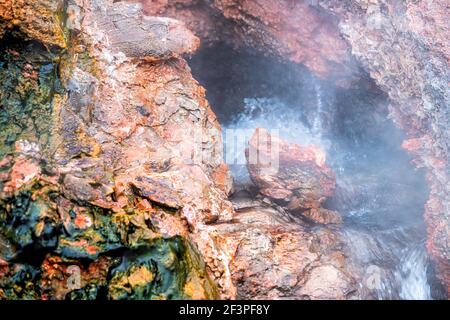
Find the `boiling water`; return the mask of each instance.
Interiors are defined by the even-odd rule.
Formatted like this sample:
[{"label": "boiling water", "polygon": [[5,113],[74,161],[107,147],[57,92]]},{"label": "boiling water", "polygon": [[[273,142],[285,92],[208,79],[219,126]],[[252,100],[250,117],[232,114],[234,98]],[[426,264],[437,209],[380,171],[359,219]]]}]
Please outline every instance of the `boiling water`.
[{"label": "boiling water", "polygon": [[[344,139],[326,130],[321,119],[325,113],[332,114],[335,110],[325,110],[328,106],[322,99],[322,87],[316,83],[315,87],[316,107],[308,124],[302,105],[287,104],[275,97],[248,98],[244,100],[245,110],[224,127],[225,154],[235,179],[239,183],[250,183],[246,169],[244,152],[247,142],[255,128],[262,127],[278,134],[284,140],[305,145],[310,144],[320,145],[327,150],[328,162],[336,172],[338,186],[336,199],[331,199],[329,206],[340,211],[344,218],[344,224],[340,231],[345,244],[350,263],[360,272],[361,282],[360,292],[363,298],[387,299],[431,299],[430,286],[427,278],[428,258],[424,244],[425,232],[422,215],[427,194],[422,176],[415,171],[410,164],[408,156],[397,146],[393,148],[379,141],[371,144],[363,141],[356,134],[349,139]],[[359,124],[356,112],[353,118],[345,119],[346,130],[365,130],[363,125]],[[240,130],[244,137],[235,140],[236,130]]]}]

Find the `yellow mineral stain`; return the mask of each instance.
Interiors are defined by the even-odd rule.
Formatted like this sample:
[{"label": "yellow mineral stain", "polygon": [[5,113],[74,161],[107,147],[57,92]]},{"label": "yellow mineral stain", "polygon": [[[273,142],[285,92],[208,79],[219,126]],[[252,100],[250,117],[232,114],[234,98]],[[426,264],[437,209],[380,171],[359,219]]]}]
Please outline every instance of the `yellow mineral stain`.
[{"label": "yellow mineral stain", "polygon": [[191,279],[187,281],[184,287],[184,290],[185,294],[195,300],[202,300],[207,299],[203,285],[198,278],[194,279]]},{"label": "yellow mineral stain", "polygon": [[128,276],[128,280],[129,284],[133,287],[138,286],[143,286],[150,282],[154,279],[154,277],[153,273],[143,266],[142,266],[138,268],[138,269]]}]

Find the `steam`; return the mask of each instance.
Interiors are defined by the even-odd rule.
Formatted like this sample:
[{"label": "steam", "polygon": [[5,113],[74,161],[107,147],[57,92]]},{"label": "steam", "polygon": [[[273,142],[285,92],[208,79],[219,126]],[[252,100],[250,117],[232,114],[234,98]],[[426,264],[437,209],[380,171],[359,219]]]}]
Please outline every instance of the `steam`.
[{"label": "steam", "polygon": [[320,138],[323,130],[322,125],[323,104],[322,89],[320,83],[316,81],[314,87],[316,99],[316,103],[317,107],[312,128],[312,133]]},{"label": "steam", "polygon": [[[325,204],[330,208],[337,210],[343,215],[342,237],[345,243],[348,258],[360,273],[363,280],[366,270],[380,270],[380,286],[376,289],[367,288],[362,280],[362,293],[366,298],[393,299],[430,299],[430,285],[427,277],[428,257],[422,241],[426,236],[423,218],[424,204],[428,195],[428,190],[422,173],[415,170],[410,163],[411,159],[400,146],[404,136],[388,118],[388,99],[380,92],[367,90],[363,88],[347,89],[338,88],[328,82],[317,79],[304,69],[281,66],[274,62],[266,62],[266,58],[244,53],[242,58],[234,50],[226,68],[222,69],[224,82],[220,83],[220,74],[214,74],[213,81],[204,83],[217,114],[221,117],[224,137],[225,159],[229,165],[238,188],[251,184],[245,163],[245,148],[250,137],[256,128],[261,127],[277,133],[283,140],[304,145],[313,144],[323,147],[327,153],[327,162],[336,172],[338,188],[334,197]],[[205,70],[216,70],[214,60],[197,60],[202,72],[195,76],[201,80]],[[251,83],[243,82],[239,73],[246,69],[245,79]],[[225,82],[230,84],[224,96],[223,89]],[[223,60],[224,54],[223,47],[218,49]],[[210,52],[206,57],[214,57]],[[192,65],[195,74],[196,64]],[[208,68],[210,62],[214,67]]]}]

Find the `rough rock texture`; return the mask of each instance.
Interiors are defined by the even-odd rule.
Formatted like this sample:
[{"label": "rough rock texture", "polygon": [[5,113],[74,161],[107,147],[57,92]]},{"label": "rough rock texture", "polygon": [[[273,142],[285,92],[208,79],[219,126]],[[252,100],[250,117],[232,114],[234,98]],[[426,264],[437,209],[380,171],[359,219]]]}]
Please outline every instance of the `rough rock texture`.
[{"label": "rough rock texture", "polygon": [[340,35],[335,21],[326,12],[317,10],[304,1],[238,0],[188,0],[166,1],[140,0],[148,12],[170,16],[186,22],[195,33],[208,43],[220,41],[229,42],[238,47],[245,45],[252,47],[265,53],[271,53],[298,63],[302,63],[322,78],[334,78],[337,82],[347,85],[359,78],[359,72],[350,53],[350,48]]},{"label": "rough rock texture", "polygon": [[146,16],[140,5],[118,4],[111,8],[111,12],[107,15],[102,16],[100,24],[101,28],[108,31],[108,38],[112,46],[117,48],[128,56],[156,60],[166,59],[178,56],[185,53],[193,53],[197,48],[199,44],[199,39],[194,36],[185,26],[182,22],[170,18]]},{"label": "rough rock texture", "polygon": [[65,37],[62,28],[62,8],[63,2],[58,0],[47,0],[37,1],[19,0],[15,1],[5,0],[0,0],[0,39],[9,30],[18,30],[28,39],[36,39],[47,45],[51,45],[58,46],[62,48],[66,46]]},{"label": "rough rock texture", "polygon": [[306,147],[296,144],[288,143],[271,134],[266,129],[258,128],[252,136],[246,151],[247,167],[251,178],[262,194],[270,198],[291,211],[299,213],[312,220],[321,223],[337,223],[341,221],[339,214],[330,210],[320,208],[321,204],[332,195],[336,185],[335,173],[325,164],[325,153],[321,148],[312,145]]},{"label": "rough rock texture", "polygon": [[[232,298],[236,296],[234,281],[241,297],[349,298],[353,289],[332,231],[326,228],[317,250],[305,243],[307,237],[318,238],[316,233],[273,220],[276,213],[258,210],[233,216],[233,211],[226,197],[232,186],[226,165],[222,163],[220,127],[204,96],[204,90],[194,81],[182,55],[193,53],[199,44],[198,39],[180,22],[167,18],[146,17],[138,5],[110,0],[33,0],[0,0],[0,277],[0,298],[64,298],[73,299],[103,297],[112,298]],[[305,65],[319,76],[349,85],[358,75],[355,57],[392,101],[391,116],[409,136],[403,146],[415,156],[415,164],[426,169],[431,190],[425,213],[429,236],[428,249],[436,261],[439,275],[444,284],[450,289],[449,227],[449,80],[448,5],[444,1],[330,0],[303,1],[167,0],[143,1],[147,14],[181,19],[207,43],[230,39],[235,46],[247,44]],[[304,200],[291,203],[292,208],[301,208],[305,216],[315,220],[338,222],[339,218],[319,208],[323,195],[312,198],[309,212],[304,210]],[[305,260],[298,259],[292,250],[305,252]]]},{"label": "rough rock texture", "polygon": [[331,210],[323,208],[312,208],[303,212],[302,213],[303,216],[315,222],[323,224],[338,224],[342,223],[342,218],[340,214],[338,212]]},{"label": "rough rock texture", "polygon": [[383,0],[371,1],[348,1],[319,0],[316,4],[339,19],[339,30],[351,46],[353,55],[360,61],[383,91],[388,93],[392,103],[390,109],[392,118],[409,135],[403,146],[415,156],[415,165],[426,169],[428,182],[431,189],[430,196],[425,209],[425,218],[428,228],[428,250],[437,263],[438,271],[441,279],[450,293],[450,199],[449,150],[450,132],[448,128],[450,121],[450,91],[448,85],[450,76],[449,59],[450,59],[448,13],[448,3],[444,1],[387,1]]},{"label": "rough rock texture", "polygon": [[235,38],[235,32],[233,27],[229,21],[223,17],[222,13],[211,5],[208,5],[206,1],[202,0],[133,0],[129,1],[142,3],[145,13],[150,16],[155,16],[170,17],[184,22],[195,34],[201,38],[202,46],[208,46],[221,41],[233,42]]},{"label": "rough rock texture", "polygon": [[[91,1],[69,0],[66,8],[59,2],[36,0],[23,8],[50,8],[51,15],[41,17],[37,9],[32,16],[16,14],[15,28],[12,32],[5,25],[10,20],[4,8],[13,7],[21,1],[1,1],[0,19],[5,40],[2,44],[0,65],[2,114],[0,177],[1,265],[0,298],[80,299],[104,297],[113,299],[234,298],[235,291],[228,268],[229,252],[211,222],[230,219],[233,210],[225,197],[231,188],[229,174],[222,160],[220,127],[204,96],[205,92],[191,76],[190,69],[180,55],[192,53],[198,47],[198,39],[180,22],[171,19],[145,17],[139,5],[102,0]],[[43,47],[57,44],[52,32],[61,27],[68,44],[65,52],[56,46],[49,52]],[[64,9],[68,12],[64,27],[51,17],[62,17]]]},{"label": "rough rock texture", "polygon": [[[404,146],[416,156],[415,164],[421,168],[426,168],[431,192],[425,211],[425,218],[429,232],[428,248],[437,263],[441,279],[449,287],[450,280],[449,236],[450,232],[449,209],[449,123],[449,48],[448,3],[444,1],[422,0],[418,1],[360,0],[271,1],[205,0],[215,14],[234,22],[233,33],[243,43],[275,52],[290,60],[303,63],[312,71],[322,77],[334,78],[340,83],[350,83],[359,63],[391,98],[391,117],[409,136]],[[198,8],[201,1],[180,0],[185,12]],[[159,1],[159,12],[172,12],[170,1]],[[187,20],[195,27],[195,15],[183,14],[180,18],[191,17]],[[193,28],[201,38],[208,20],[202,20],[206,22],[203,28]],[[154,1],[141,0],[149,9]]]},{"label": "rough rock texture", "polygon": [[234,259],[231,266],[232,275],[237,287],[238,298],[247,299],[348,299],[354,297],[357,293],[356,279],[350,274],[350,269],[342,252],[342,245],[337,234],[333,231],[325,228],[313,230],[309,230],[294,222],[278,211],[267,207],[254,207],[237,211],[232,223],[223,224],[218,227],[234,252]]},{"label": "rough rock texture", "polygon": [[[392,102],[391,115],[395,122],[407,132],[408,139],[403,146],[416,156],[415,164],[426,169],[431,192],[425,211],[425,219],[428,226],[428,249],[436,261],[441,280],[449,287],[450,280],[449,249],[449,161],[449,96],[448,81],[449,77],[448,6],[446,2],[429,0],[396,2],[384,0],[351,0],[341,1],[329,0],[307,1],[253,1],[218,0],[206,2],[215,14],[234,22],[233,33],[241,42],[271,50],[291,60],[303,63],[320,76],[334,77],[337,81],[348,82],[350,74],[355,74],[353,61],[350,52],[362,65],[383,91],[389,94]],[[211,9],[198,10],[202,1],[178,1],[174,4],[168,1],[159,1],[158,11],[163,12],[174,12],[176,5],[183,7],[183,12],[200,12],[204,15],[182,14],[180,18],[189,17],[188,21],[195,31],[201,36],[206,29],[209,35],[213,34],[209,19],[200,18],[205,24],[197,23],[195,17],[204,17]],[[216,36],[205,36],[204,38],[224,40]]]},{"label": "rough rock texture", "polygon": [[322,77],[329,77],[347,81],[357,73],[348,46],[340,36],[334,21],[324,12],[317,11],[309,5],[309,1],[303,1],[237,0],[213,0],[214,6],[220,10],[226,18],[236,22],[237,28],[241,29],[238,34],[242,34],[242,41],[254,47],[273,51],[295,62],[304,64],[313,72]]}]

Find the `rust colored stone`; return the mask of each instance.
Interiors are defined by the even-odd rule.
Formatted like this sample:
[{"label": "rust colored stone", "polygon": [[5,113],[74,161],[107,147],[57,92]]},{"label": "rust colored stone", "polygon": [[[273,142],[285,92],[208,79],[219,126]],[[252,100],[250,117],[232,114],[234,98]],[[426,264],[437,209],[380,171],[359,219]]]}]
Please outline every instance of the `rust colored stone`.
[{"label": "rust colored stone", "polygon": [[162,1],[140,0],[147,12],[154,14],[170,16],[184,21],[207,45],[219,41],[231,43],[235,47],[246,45],[267,53],[271,53],[296,63],[302,63],[321,78],[334,78],[339,84],[348,85],[359,78],[359,73],[352,56],[350,47],[339,33],[336,20],[327,13],[311,6],[308,1],[296,1],[284,0],[280,1],[262,0],[209,0],[202,2],[190,0]]},{"label": "rust colored stone", "polygon": [[[52,45],[64,48],[66,47],[66,40],[62,29],[60,17],[57,13],[59,9],[63,7],[63,1],[59,0],[41,0],[37,1],[15,0],[0,0],[0,38],[3,36],[6,30],[12,30],[16,27],[21,32],[29,39],[36,39],[47,45]],[[34,72],[28,75],[33,76]]]},{"label": "rust colored stone", "polygon": [[321,148],[314,146],[305,147],[297,144],[290,144],[270,134],[267,130],[258,128],[249,141],[249,146],[246,151],[247,165],[250,176],[262,194],[279,202],[293,211],[319,207],[334,191],[336,182],[334,173],[325,163],[325,153]]}]

